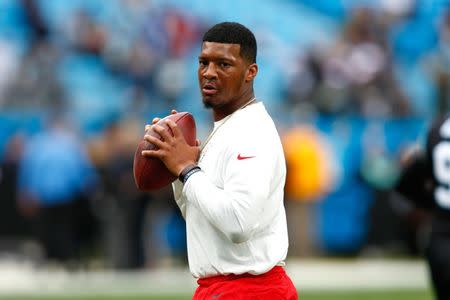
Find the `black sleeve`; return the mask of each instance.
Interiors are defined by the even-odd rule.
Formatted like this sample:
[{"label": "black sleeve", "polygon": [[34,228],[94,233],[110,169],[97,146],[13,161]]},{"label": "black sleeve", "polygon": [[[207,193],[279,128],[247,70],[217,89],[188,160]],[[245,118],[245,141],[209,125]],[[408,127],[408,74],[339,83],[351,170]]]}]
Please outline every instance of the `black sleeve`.
[{"label": "black sleeve", "polygon": [[395,187],[395,190],[419,207],[428,209],[432,208],[434,204],[433,195],[433,181],[428,160],[424,152],[416,155],[403,169]]}]

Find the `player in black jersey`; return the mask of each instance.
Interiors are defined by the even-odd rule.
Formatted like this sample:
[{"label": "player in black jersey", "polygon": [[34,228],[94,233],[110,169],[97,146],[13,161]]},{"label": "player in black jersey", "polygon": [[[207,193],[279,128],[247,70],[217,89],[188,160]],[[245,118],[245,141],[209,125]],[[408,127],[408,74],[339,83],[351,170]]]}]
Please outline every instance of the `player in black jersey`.
[{"label": "player in black jersey", "polygon": [[417,152],[408,158],[396,187],[397,191],[420,207],[428,210],[431,214],[431,231],[429,243],[426,252],[426,256],[429,266],[436,297],[438,300],[450,300],[450,117],[440,118],[432,125],[428,132],[425,151]]}]

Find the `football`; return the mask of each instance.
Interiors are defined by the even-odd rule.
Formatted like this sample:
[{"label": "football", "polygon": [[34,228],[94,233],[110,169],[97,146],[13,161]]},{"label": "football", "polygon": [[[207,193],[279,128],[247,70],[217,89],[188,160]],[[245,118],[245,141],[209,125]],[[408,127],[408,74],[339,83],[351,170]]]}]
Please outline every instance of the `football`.
[{"label": "football", "polygon": [[[144,150],[153,150],[157,147],[143,139],[138,144],[134,157],[133,172],[136,185],[141,191],[150,191],[159,189],[173,182],[177,177],[170,173],[162,161],[156,158],[143,157],[140,153]],[[196,143],[196,127],[194,117],[188,112],[180,112],[178,113],[169,115],[164,118],[159,120],[157,124],[163,127],[173,135],[169,127],[162,121],[168,119],[169,119],[176,123],[183,135],[187,143],[193,147]],[[149,129],[145,133],[161,139],[160,135],[151,129]]]}]

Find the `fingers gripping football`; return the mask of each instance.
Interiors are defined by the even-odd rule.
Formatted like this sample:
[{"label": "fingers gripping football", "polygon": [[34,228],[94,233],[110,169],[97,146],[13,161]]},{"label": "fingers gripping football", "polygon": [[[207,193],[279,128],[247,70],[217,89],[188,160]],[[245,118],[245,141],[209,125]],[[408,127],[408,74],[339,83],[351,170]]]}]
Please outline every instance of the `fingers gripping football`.
[{"label": "fingers gripping football", "polygon": [[[154,118],[150,124],[145,127],[145,134],[154,138],[143,138],[138,144],[135,152],[133,164],[133,173],[136,185],[140,190],[147,191],[157,190],[171,183],[177,178],[180,167],[194,158],[198,157],[199,147],[198,139],[196,141],[196,131],[195,120],[189,112],[183,112],[179,113],[173,109],[171,114],[163,118]],[[177,124],[177,128],[171,128],[165,121],[169,119]],[[184,141],[179,136],[178,132],[181,132]],[[166,164],[172,166],[170,171]],[[149,151],[148,153],[143,151]]]},{"label": "fingers gripping football", "polygon": [[[152,157],[160,159],[166,166],[169,171],[177,177],[183,169],[189,165],[197,162],[199,156],[200,150],[198,146],[190,146],[186,141],[180,129],[174,121],[170,120],[163,120],[161,124],[156,124],[150,127],[149,129],[157,133],[161,138],[160,140],[156,137],[149,134],[144,135],[144,139],[158,148],[151,150],[146,150],[142,151],[142,155],[148,157]],[[167,128],[164,127],[165,124]]]}]

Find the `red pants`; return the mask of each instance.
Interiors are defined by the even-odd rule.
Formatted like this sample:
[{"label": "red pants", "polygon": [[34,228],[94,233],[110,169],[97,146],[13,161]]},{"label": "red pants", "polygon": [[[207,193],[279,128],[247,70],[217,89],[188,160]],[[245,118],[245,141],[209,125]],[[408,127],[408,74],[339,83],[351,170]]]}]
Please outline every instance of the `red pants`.
[{"label": "red pants", "polygon": [[247,273],[240,275],[217,276],[198,280],[199,287],[196,290],[192,300],[209,300],[211,299],[226,300],[298,300],[296,288],[282,267],[276,266],[267,273],[259,275],[252,275]]}]

